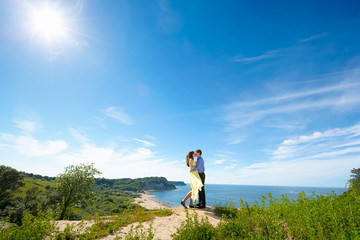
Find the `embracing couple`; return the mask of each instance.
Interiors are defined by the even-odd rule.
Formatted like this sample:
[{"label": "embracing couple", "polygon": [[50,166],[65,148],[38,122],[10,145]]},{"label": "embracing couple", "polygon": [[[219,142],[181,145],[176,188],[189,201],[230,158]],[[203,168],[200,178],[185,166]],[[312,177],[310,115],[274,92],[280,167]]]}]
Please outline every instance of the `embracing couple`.
[{"label": "embracing couple", "polygon": [[[190,183],[191,187],[189,192],[181,202],[182,205],[186,208],[187,208],[185,204],[188,198],[189,200],[190,197],[190,203],[189,207],[192,208],[205,208],[206,206],[205,191],[204,187],[205,181],[205,172],[204,161],[202,157],[201,158],[202,152],[199,148],[198,150],[189,152],[186,157],[186,163],[187,165],[190,169]],[[194,159],[195,155],[197,158],[196,162]],[[193,203],[198,201],[198,202],[195,206]]]}]

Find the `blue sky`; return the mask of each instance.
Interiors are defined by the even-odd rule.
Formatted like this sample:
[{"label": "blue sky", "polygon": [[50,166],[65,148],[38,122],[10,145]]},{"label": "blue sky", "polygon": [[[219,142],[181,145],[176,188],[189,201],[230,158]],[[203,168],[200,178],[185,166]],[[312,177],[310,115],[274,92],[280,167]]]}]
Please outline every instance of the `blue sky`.
[{"label": "blue sky", "polygon": [[[320,1],[133,1],[18,1],[0,2],[0,163],[24,171],[52,176],[61,173],[65,166],[82,162],[93,162],[106,178],[164,176],[171,180],[188,180],[188,171],[185,165],[185,156],[189,150],[202,149],[206,167],[207,183],[263,185],[327,186],[342,187],[349,178],[351,168],[360,167],[360,27],[359,4],[355,1],[332,1],[325,4]],[[55,35],[52,24],[45,35],[34,26],[34,14],[46,6],[58,15],[63,28]]]}]

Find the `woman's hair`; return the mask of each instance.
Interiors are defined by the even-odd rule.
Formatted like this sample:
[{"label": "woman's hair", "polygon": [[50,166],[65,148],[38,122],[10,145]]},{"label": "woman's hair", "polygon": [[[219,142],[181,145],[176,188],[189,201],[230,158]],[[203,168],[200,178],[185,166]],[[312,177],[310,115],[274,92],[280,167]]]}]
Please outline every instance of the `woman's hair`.
[{"label": "woman's hair", "polygon": [[187,154],[186,159],[186,164],[189,168],[190,166],[190,159],[194,159],[194,151],[191,151]]}]

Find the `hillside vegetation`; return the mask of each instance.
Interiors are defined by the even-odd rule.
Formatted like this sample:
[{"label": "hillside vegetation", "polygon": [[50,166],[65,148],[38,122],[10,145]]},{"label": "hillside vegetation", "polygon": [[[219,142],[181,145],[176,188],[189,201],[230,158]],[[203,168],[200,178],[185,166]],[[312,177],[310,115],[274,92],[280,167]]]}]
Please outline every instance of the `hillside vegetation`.
[{"label": "hillside vegetation", "polygon": [[[60,174],[57,178],[53,177],[43,176],[36,174],[19,172],[9,167],[1,166],[1,172],[6,173],[10,171],[10,174],[5,175],[10,183],[18,180],[19,184],[6,196],[2,196],[0,200],[0,217],[3,218],[10,214],[10,221],[21,225],[25,212],[30,213],[36,217],[38,210],[53,212],[54,219],[58,217],[73,220],[78,220],[91,218],[95,214],[103,216],[118,214],[129,210],[133,210],[139,206],[133,203],[134,199],[138,194],[147,190],[170,190],[175,189],[175,185],[171,183],[164,177],[150,177],[134,179],[127,178],[119,179],[111,179],[90,177],[89,189],[87,199],[82,199],[71,206],[62,217],[56,215],[61,213],[60,204],[62,200],[59,195]],[[8,177],[10,176],[17,176],[16,180]],[[70,183],[65,183],[65,192],[67,187]],[[71,175],[69,179],[74,179]],[[74,192],[79,192],[79,189]]]},{"label": "hillside vegetation", "polygon": [[[300,193],[296,200],[290,200],[285,194],[280,198],[273,198],[270,192],[267,196],[261,196],[258,201],[252,204],[240,200],[240,208],[236,208],[232,201],[226,206],[215,206],[215,213],[222,217],[220,224],[212,226],[207,218],[198,218],[196,212],[192,216],[187,214],[187,219],[178,227],[175,233],[171,235],[172,239],[205,239],[338,239],[360,239],[360,169],[353,169],[349,190],[340,195],[331,192],[327,196],[317,195],[306,196],[304,192]],[[131,202],[136,193],[124,189],[128,187],[139,187],[138,191],[143,191],[148,182],[154,181],[155,185],[163,182],[164,178],[151,178],[132,180],[127,179],[115,180],[94,179],[94,184],[91,193],[97,193],[90,202],[80,198],[71,208],[71,214],[67,215],[67,218],[88,216],[95,220],[93,225],[76,230],[70,225],[63,230],[54,231],[56,214],[58,205],[51,203],[57,200],[56,190],[60,187],[56,184],[65,184],[58,179],[43,179],[39,177],[27,176],[23,180],[16,170],[1,166],[0,180],[11,179],[11,183],[0,186],[1,190],[0,207],[7,203],[15,209],[15,213],[11,213],[0,221],[0,239],[42,239],[46,237],[52,239],[98,239],[114,232],[131,223],[148,221],[157,216],[170,216],[173,212],[169,209],[147,210]],[[128,234],[125,239],[149,240],[154,238],[154,229],[150,228],[145,231],[140,228],[135,229]],[[68,169],[64,174],[69,177],[72,182],[84,173],[91,173],[92,166],[78,166],[75,176]],[[22,207],[25,209],[18,225],[12,224],[16,218],[12,219],[13,215],[17,216],[17,209]],[[101,218],[100,213],[113,213],[112,217]],[[18,196],[14,202],[6,198],[12,196],[15,192]],[[85,174],[90,182],[93,176]],[[14,191],[20,187],[21,191]],[[121,186],[125,183],[130,186]],[[24,197],[21,192],[25,191]]]}]

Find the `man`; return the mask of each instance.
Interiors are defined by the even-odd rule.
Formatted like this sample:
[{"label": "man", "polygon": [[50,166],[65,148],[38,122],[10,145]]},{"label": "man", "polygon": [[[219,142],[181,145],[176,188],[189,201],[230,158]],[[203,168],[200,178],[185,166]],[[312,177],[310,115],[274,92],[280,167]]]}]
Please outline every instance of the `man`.
[{"label": "man", "polygon": [[[195,151],[195,154],[197,158],[197,163],[196,167],[191,170],[194,171],[198,170],[199,175],[203,184],[205,186],[205,172],[204,161],[202,157],[201,158],[202,153],[203,152],[199,149]],[[199,202],[196,206],[196,208],[204,208],[206,207],[205,190],[204,186],[203,185],[203,187],[199,192]]]}]

